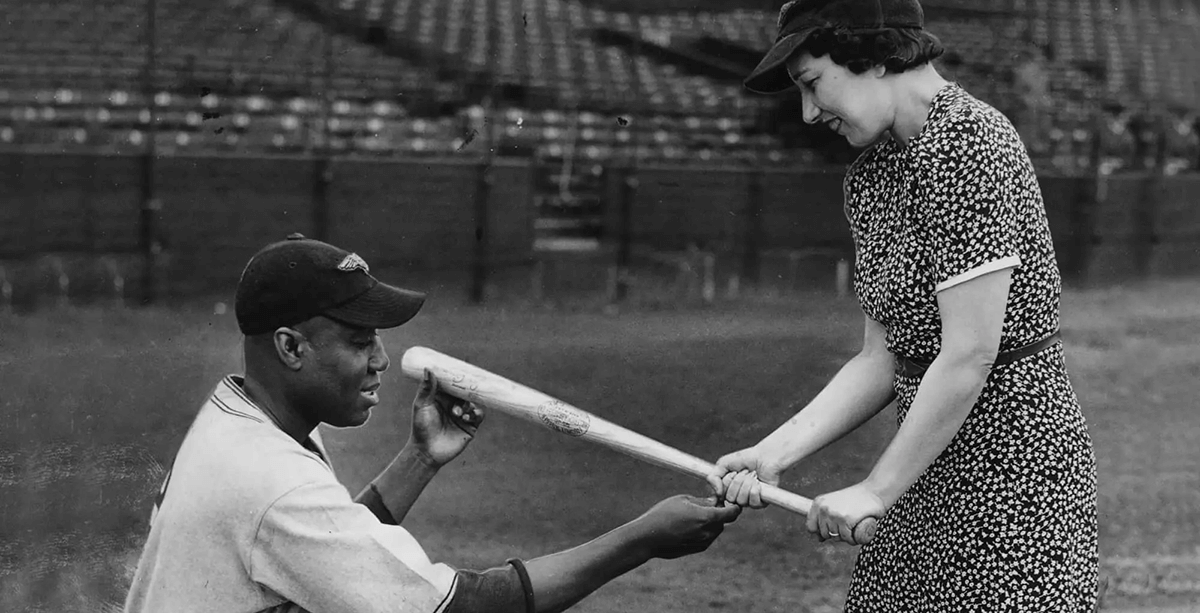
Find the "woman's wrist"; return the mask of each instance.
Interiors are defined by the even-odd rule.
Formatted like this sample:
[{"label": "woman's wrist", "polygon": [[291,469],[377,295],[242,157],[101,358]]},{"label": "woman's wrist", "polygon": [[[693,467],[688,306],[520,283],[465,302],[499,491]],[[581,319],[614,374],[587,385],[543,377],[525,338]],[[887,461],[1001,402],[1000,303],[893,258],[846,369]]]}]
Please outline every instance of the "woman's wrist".
[{"label": "woman's wrist", "polygon": [[905,482],[906,476],[900,471],[900,467],[888,464],[882,456],[868,475],[861,483],[866,489],[879,498],[885,508],[891,508],[905,493],[912,483]]},{"label": "woman's wrist", "polygon": [[903,492],[895,492],[890,481],[885,477],[878,475],[873,471],[868,477],[861,482],[861,486],[880,500],[885,509],[890,508],[899,498]]},{"label": "woman's wrist", "polygon": [[754,446],[759,463],[760,472],[770,472],[781,473],[791,467],[798,459],[793,460],[789,458],[789,446],[787,440],[779,440],[769,437]]}]

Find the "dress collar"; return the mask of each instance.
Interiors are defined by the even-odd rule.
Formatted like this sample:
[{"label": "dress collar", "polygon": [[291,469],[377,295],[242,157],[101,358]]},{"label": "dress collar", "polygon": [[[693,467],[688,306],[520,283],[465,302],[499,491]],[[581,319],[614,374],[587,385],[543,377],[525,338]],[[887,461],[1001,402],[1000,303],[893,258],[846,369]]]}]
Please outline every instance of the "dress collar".
[{"label": "dress collar", "polygon": [[926,120],[917,134],[909,141],[907,149],[920,144],[928,134],[932,126],[939,122],[942,118],[960,97],[962,90],[956,82],[949,82],[938,90],[933,97],[930,104],[930,110]]},{"label": "dress collar", "polygon": [[951,81],[939,89],[931,100],[929,113],[919,132],[911,138],[906,146],[901,146],[897,140],[889,135],[886,145],[888,154],[901,153],[912,151],[914,147],[920,145],[926,137],[933,125],[939,121],[960,97],[963,90],[956,82]]}]

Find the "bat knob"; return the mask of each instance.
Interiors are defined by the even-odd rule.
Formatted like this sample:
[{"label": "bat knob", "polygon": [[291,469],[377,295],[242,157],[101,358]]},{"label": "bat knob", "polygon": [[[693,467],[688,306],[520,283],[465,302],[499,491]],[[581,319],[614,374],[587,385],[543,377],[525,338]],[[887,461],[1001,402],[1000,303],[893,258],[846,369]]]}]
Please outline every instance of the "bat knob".
[{"label": "bat knob", "polygon": [[878,521],[875,517],[867,517],[859,522],[853,529],[853,539],[856,544],[861,545],[865,545],[873,540],[877,529]]}]

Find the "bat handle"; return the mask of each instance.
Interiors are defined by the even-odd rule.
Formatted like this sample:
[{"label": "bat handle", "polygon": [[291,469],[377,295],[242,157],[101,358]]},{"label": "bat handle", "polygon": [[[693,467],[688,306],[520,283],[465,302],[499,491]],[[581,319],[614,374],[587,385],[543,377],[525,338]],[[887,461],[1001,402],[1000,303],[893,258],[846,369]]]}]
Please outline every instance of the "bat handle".
[{"label": "bat handle", "polygon": [[[806,498],[770,484],[762,483],[760,495],[765,502],[778,506],[799,514],[807,515],[811,508],[812,501]],[[874,517],[869,517],[860,521],[853,529],[853,536],[855,544],[864,545],[873,540],[877,528],[878,520]]]},{"label": "bat handle", "polygon": [[867,517],[860,521],[853,529],[853,539],[856,544],[865,545],[873,540],[878,526],[878,520],[874,517]]},{"label": "bat handle", "polygon": [[770,504],[778,506],[799,514],[807,515],[811,507],[812,501],[806,498],[773,485],[766,483],[761,483],[761,488],[760,495],[762,500]]}]

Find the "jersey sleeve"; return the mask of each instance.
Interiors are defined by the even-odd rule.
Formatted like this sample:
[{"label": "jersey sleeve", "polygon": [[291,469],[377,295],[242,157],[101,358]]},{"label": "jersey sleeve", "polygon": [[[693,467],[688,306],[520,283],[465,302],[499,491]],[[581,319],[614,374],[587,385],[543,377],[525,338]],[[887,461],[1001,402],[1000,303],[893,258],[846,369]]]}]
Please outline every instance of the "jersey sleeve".
[{"label": "jersey sleeve", "polygon": [[936,293],[991,272],[1021,265],[1018,170],[1023,166],[1023,149],[1011,140],[1016,137],[993,125],[997,120],[972,114],[952,122],[947,128],[954,132],[940,142],[927,161],[926,191],[918,209],[931,245],[930,263]]},{"label": "jersey sleeve", "polygon": [[354,503],[345,489],[335,482],[307,484],[291,490],[274,501],[262,515],[251,544],[247,564],[251,580],[311,613],[336,612],[442,612],[452,599],[458,571],[445,564],[433,563],[413,536],[401,526],[383,524],[363,505]]}]

